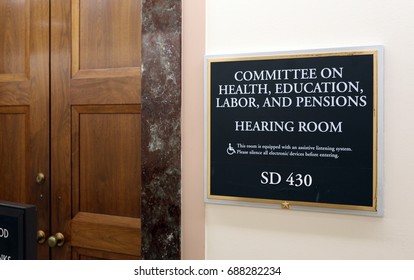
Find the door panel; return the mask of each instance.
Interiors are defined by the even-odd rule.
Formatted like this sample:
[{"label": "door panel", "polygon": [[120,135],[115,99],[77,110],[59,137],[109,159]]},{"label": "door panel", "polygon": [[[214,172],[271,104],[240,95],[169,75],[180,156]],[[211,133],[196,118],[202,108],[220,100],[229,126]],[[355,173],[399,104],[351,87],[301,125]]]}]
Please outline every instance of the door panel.
[{"label": "door panel", "polygon": [[73,203],[72,210],[74,216],[79,212],[85,212],[140,218],[140,189],[141,181],[140,166],[140,113],[139,106],[112,105],[110,106],[73,106],[72,111],[72,154],[73,176],[72,199]]},{"label": "door panel", "polygon": [[[49,188],[50,184],[49,167],[49,0],[0,0],[0,168],[0,199],[14,202],[32,204],[37,205],[38,223],[38,228],[49,233]],[[38,258],[45,259],[49,258],[49,248],[45,246],[38,246]],[[35,177],[38,172],[45,174],[46,180],[40,184],[36,184]]]},{"label": "door panel", "polygon": [[2,0],[0,3],[0,26],[2,27],[0,33],[0,54],[2,58],[0,62],[0,79],[7,81],[21,81],[27,79],[29,76],[29,59],[30,55],[29,51],[30,39],[30,0],[21,0],[17,1],[11,0]]},{"label": "door panel", "polygon": [[66,241],[63,247],[52,250],[53,257],[58,259],[73,258],[79,259],[100,258],[140,258],[140,246],[141,136],[140,54],[141,22],[140,2],[131,0],[69,0],[51,1],[51,144],[52,178],[53,186],[51,195],[52,215],[52,228],[54,232],[62,232],[65,236]]},{"label": "door panel", "polygon": [[29,111],[28,106],[22,106],[6,107],[2,106],[0,109],[0,129],[1,133],[0,140],[0,171],[1,169],[0,178],[1,187],[0,190],[0,198],[5,201],[20,202],[27,201],[26,196],[26,188],[29,179],[27,175],[29,170],[28,165],[30,158],[28,146],[29,126]]},{"label": "door panel", "polygon": [[[140,1],[132,0],[113,1],[109,0],[104,1],[100,0],[77,0],[72,2],[73,11],[79,11],[72,14],[74,26],[73,34],[75,38],[79,38],[79,49],[73,48],[73,57],[79,58],[79,70],[104,69],[115,69],[129,67],[140,67],[140,49],[136,47],[140,45],[140,27],[137,16],[140,14]],[[76,52],[80,53],[77,57]],[[80,32],[77,35],[76,31]]]},{"label": "door panel", "polygon": [[72,257],[76,259],[81,259],[81,257],[115,259],[139,259],[140,254],[137,254],[137,249],[139,252],[141,245],[140,232],[140,219],[116,216],[114,215],[107,215],[79,212],[72,221]]}]

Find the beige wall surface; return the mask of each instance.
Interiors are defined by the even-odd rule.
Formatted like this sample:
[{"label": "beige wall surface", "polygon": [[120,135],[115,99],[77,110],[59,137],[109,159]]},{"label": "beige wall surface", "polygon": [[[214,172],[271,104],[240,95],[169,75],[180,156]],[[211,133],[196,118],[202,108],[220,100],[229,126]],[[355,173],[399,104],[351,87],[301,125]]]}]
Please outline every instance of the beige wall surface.
[{"label": "beige wall surface", "polygon": [[[310,1],[304,0],[281,1],[269,0],[206,0],[206,54],[227,54],[248,53],[374,45],[384,45],[384,183],[384,217],[374,217],[326,213],[206,204],[206,259],[414,259],[414,225],[412,215],[414,211],[414,188],[412,183],[414,148],[412,144],[414,137],[413,88],[414,52],[413,21],[414,2],[410,0],[389,1],[383,0],[353,0],[343,1],[321,0]],[[184,117],[199,117],[202,113],[197,111],[197,115]],[[194,134],[204,133],[200,127]]]},{"label": "beige wall surface", "polygon": [[[414,212],[414,187],[412,182],[414,150],[414,114],[412,108],[414,104],[414,52],[413,21],[414,1],[408,0],[389,1],[383,0],[353,0],[343,1],[321,0],[310,1],[306,0],[207,0],[203,1],[183,0],[183,123],[182,131],[183,141],[183,232],[183,258],[190,259],[200,258],[213,259],[414,259],[414,224],[412,216]],[[203,54],[230,54],[345,47],[363,45],[384,45],[384,182],[384,217],[374,217],[326,213],[208,204],[203,203],[203,74]]]},{"label": "beige wall surface", "polygon": [[182,157],[182,259],[205,259],[205,226],[203,190],[203,58],[205,51],[205,5],[204,0],[182,0],[183,27],[182,50],[183,54],[182,59]]}]

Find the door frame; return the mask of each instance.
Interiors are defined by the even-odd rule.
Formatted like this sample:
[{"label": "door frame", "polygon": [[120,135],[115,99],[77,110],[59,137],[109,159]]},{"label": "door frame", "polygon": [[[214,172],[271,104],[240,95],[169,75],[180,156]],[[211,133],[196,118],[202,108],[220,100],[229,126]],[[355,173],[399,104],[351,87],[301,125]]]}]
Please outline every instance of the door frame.
[{"label": "door frame", "polygon": [[152,1],[142,0],[142,124],[142,200],[141,205],[142,255],[142,259],[181,259],[181,253],[181,115],[181,39],[182,29],[181,25],[182,5],[182,0],[162,0]]}]

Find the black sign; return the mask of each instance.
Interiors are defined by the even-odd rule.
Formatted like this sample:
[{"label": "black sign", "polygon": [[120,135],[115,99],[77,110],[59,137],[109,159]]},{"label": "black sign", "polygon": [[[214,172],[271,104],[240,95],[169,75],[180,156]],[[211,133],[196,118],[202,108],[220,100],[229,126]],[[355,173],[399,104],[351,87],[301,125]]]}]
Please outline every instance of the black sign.
[{"label": "black sign", "polygon": [[36,212],[35,206],[29,205],[12,203],[0,201],[0,260],[15,260],[36,259]]},{"label": "black sign", "polygon": [[378,77],[378,49],[362,51],[244,57],[208,57],[206,61],[207,70],[207,191],[209,200],[281,204],[285,209],[294,206],[313,206],[377,212],[377,182]]}]

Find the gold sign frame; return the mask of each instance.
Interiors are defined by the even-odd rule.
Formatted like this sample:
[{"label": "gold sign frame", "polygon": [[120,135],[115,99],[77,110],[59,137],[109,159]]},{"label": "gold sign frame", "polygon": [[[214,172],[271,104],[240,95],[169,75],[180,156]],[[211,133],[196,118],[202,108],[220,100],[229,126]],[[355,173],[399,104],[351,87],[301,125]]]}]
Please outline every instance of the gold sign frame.
[{"label": "gold sign frame", "polygon": [[[287,209],[310,210],[334,212],[379,216],[383,215],[382,199],[383,169],[383,122],[382,118],[383,112],[383,66],[383,46],[368,46],[364,47],[318,50],[300,51],[275,53],[232,55],[211,55],[205,57],[205,169],[205,202],[210,203],[229,204],[234,205],[268,207]],[[236,62],[241,61],[264,60],[287,59],[338,56],[357,56],[359,55],[372,55],[373,59],[373,114],[372,118],[373,124],[373,132],[372,147],[373,151],[372,166],[372,206],[367,206],[340,204],[314,202],[302,201],[280,200],[270,199],[215,195],[211,193],[211,96],[211,64],[215,62]]]}]

